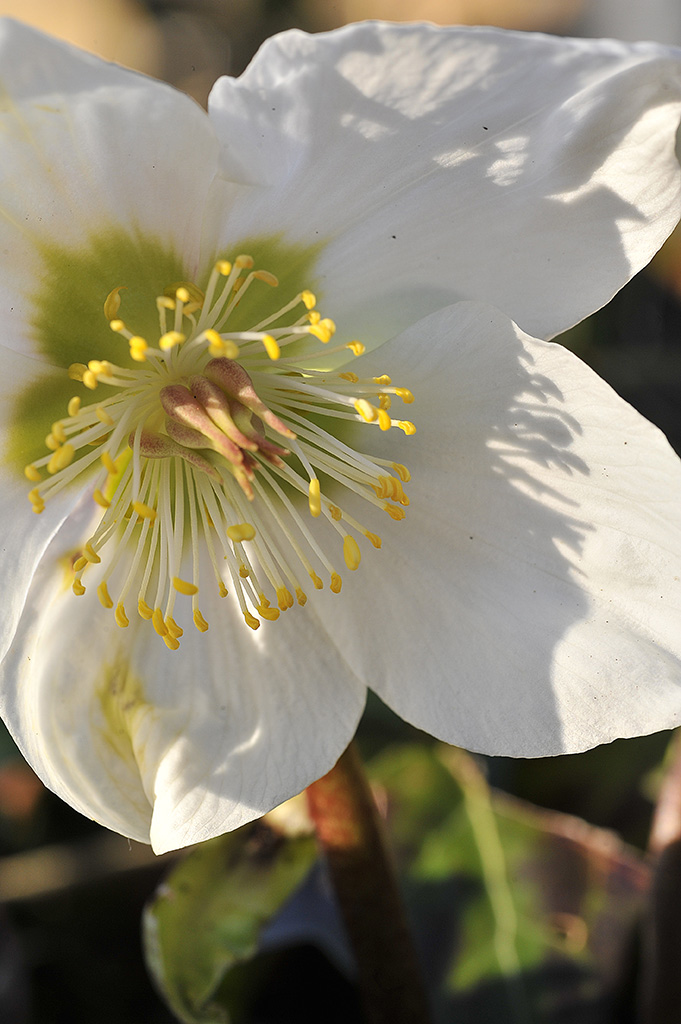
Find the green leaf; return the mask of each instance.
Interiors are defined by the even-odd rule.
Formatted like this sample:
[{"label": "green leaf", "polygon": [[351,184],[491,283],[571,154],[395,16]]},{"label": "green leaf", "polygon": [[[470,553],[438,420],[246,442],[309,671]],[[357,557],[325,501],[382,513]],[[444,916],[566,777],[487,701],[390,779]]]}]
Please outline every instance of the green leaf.
[{"label": "green leaf", "polygon": [[381,788],[388,811],[388,822],[404,878],[407,901],[427,967],[429,988],[435,993],[439,1021],[471,1024],[502,1021],[517,1024],[587,1024],[603,1019],[604,1007],[611,1007],[616,978],[625,961],[632,925],[640,908],[648,877],[645,865],[613,835],[569,816],[540,810],[490,789],[475,761],[463,751],[441,747],[407,746],[388,750],[370,764],[371,778]]},{"label": "green leaf", "polygon": [[145,911],[143,926],[146,956],[152,975],[174,1013],[187,1024],[218,1024],[246,1019],[248,1004],[265,963],[253,961],[262,929],[286,902],[306,876],[316,857],[315,839],[308,835],[288,838],[259,822],[196,847],[171,873]]}]

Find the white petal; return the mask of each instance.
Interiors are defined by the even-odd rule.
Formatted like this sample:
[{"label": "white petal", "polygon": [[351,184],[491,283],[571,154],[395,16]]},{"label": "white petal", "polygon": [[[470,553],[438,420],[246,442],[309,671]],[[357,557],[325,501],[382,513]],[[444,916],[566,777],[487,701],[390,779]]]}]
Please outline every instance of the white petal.
[{"label": "white petal", "polygon": [[360,569],[344,582],[342,600],[320,604],[338,643],[356,672],[403,717],[436,736],[474,750],[516,756],[535,756],[580,750],[619,737],[648,733],[681,724],[681,464],[663,437],[572,354],[558,346],[528,338],[497,311],[464,303],[429,317],[382,350],[382,366],[414,389],[416,435],[397,445],[390,432],[383,447],[412,470],[406,521],[384,526],[382,551],[365,553]]},{"label": "white petal", "polygon": [[198,633],[189,620],[179,651],[169,652],[150,624],[132,616],[129,629],[118,629],[111,613],[99,605],[91,582],[84,597],[76,598],[62,586],[55,564],[62,551],[57,537],[37,573],[15,641],[0,670],[2,714],[29,762],[47,785],[84,814],[121,833],[152,844],[158,853],[208,839],[262,815],[331,768],[353,735],[364,705],[365,691],[316,622],[314,610],[281,616],[277,623],[264,623],[256,635],[247,627],[230,600],[215,600],[202,609],[212,625],[207,634]]},{"label": "white petal", "polygon": [[0,299],[3,312],[3,344],[26,351],[33,337],[32,298],[50,276],[66,313],[80,300],[68,289],[68,258],[64,256],[58,279],[49,257],[57,249],[81,256],[96,242],[100,258],[108,245],[114,246],[123,266],[126,254],[120,252],[120,235],[125,235],[132,251],[142,239],[152,239],[168,251],[175,251],[191,273],[200,262],[204,211],[216,167],[217,143],[206,115],[191,99],[163,84],[81,52],[16,22],[0,20],[0,127],[3,157],[0,169],[0,250],[12,256],[4,260]]},{"label": "white petal", "polygon": [[679,219],[681,178],[674,148],[681,103],[681,63],[678,52],[655,46],[569,40],[495,30],[364,23],[325,34],[284,33],[265,44],[241,79],[221,78],[210,97],[210,115],[223,144],[226,176],[259,186],[247,192],[224,227],[223,241],[280,231],[290,240],[323,245],[314,282],[330,315],[342,317],[341,328],[373,345],[427,313],[463,297],[491,301],[535,335],[551,337],[602,305],[651,257]]}]

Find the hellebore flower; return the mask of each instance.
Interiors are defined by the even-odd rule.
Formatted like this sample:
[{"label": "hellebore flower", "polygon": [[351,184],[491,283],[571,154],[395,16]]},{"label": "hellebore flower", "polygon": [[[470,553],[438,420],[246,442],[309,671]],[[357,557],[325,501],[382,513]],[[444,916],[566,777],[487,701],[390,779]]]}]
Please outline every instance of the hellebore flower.
[{"label": "hellebore flower", "polygon": [[6,21],[0,31],[0,305],[2,316],[2,712],[19,745],[45,783],[83,813],[160,851],[206,839],[260,815],[328,770],[353,735],[369,685],[406,719],[446,740],[488,752],[529,756],[577,749],[680,721],[681,470],[665,440],[570,353],[524,332],[550,338],[605,302],[656,251],[681,213],[681,175],[674,148],[681,109],[681,56],[658,46],[579,42],[480,30],[365,24],[314,37],[289,32],[266,43],[242,78],[217,82],[207,114],[171,89]]}]

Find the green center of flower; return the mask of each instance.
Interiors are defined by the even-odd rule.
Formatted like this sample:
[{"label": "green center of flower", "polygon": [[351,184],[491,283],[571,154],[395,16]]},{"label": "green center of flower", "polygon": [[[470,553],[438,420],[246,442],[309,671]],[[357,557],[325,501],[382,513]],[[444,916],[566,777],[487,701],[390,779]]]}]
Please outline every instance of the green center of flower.
[{"label": "green center of flower", "polygon": [[[91,578],[103,607],[112,608],[119,627],[130,624],[125,605],[136,600],[139,615],[150,622],[169,648],[177,650],[183,631],[174,618],[177,597],[190,596],[194,625],[203,632],[209,628],[199,606],[200,575],[209,563],[217,590],[224,598],[231,584],[247,624],[253,627],[307,599],[301,580],[307,576],[317,590],[324,586],[317,569],[328,574],[330,590],[340,593],[341,579],[313,521],[324,520],[339,539],[346,568],[356,571],[362,559],[357,534],[379,548],[382,541],[323,491],[344,488],[399,520],[408,501],[402,486],[410,477],[404,465],[356,452],[320,423],[320,418],[359,421],[386,431],[395,426],[412,435],[413,423],[390,417],[393,395],[410,404],[413,395],[384,376],[362,379],[352,372],[328,372],[312,369],[320,356],[348,348],[356,357],[365,351],[361,342],[329,347],[336,326],[317,311],[315,296],[306,289],[247,331],[229,331],[230,317],[250,287],[277,287],[275,275],[255,268],[251,256],[216,262],[204,291],[188,281],[170,286],[157,300],[160,334],[155,344],[130,330],[120,316],[122,287],[111,291],[103,307],[111,329],[128,345],[131,367],[96,359],[71,365],[68,374],[90,393],[102,387],[103,400],[84,404],[79,394],[70,399],[66,416],[54,423],[45,441],[49,453],[25,467],[26,477],[37,485],[28,494],[36,514],[51,497],[86,473],[95,474],[93,497],[102,514],[73,567],[73,593],[83,595]],[[310,520],[298,509],[295,493],[305,494]],[[308,351],[301,341],[323,344],[321,351]]]}]

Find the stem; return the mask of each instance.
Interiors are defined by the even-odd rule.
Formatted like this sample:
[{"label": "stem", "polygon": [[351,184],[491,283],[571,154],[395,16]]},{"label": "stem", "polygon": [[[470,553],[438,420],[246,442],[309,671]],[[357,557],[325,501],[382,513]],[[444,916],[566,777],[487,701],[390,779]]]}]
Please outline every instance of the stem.
[{"label": "stem", "polygon": [[326,858],[336,896],[355,957],[366,1024],[428,1024],[430,1017],[426,996],[403,908],[393,865],[387,848],[382,825],[355,745],[351,744],[330,772],[307,788],[307,797],[319,844]]}]

